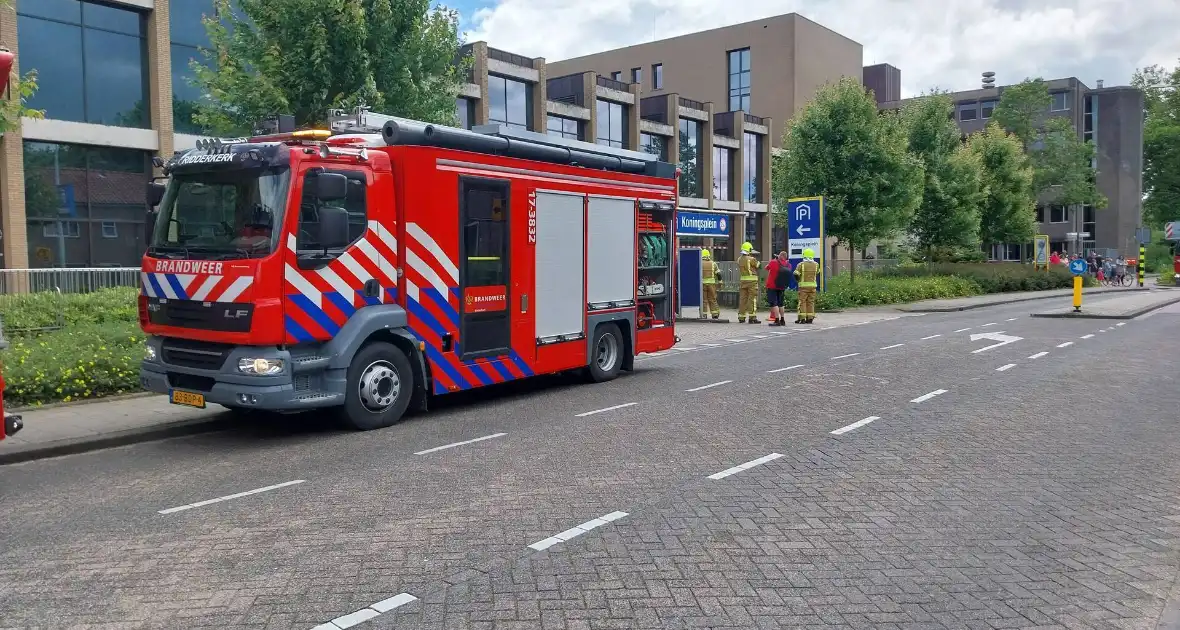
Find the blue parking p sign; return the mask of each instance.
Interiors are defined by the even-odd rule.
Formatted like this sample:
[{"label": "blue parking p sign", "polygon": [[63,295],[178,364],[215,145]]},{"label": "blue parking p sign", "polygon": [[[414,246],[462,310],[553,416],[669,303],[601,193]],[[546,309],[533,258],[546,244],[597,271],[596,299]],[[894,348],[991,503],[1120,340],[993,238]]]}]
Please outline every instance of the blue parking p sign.
[{"label": "blue parking p sign", "polygon": [[1084,275],[1088,269],[1088,264],[1086,260],[1078,258],[1070,261],[1069,266],[1070,272],[1077,276]]}]

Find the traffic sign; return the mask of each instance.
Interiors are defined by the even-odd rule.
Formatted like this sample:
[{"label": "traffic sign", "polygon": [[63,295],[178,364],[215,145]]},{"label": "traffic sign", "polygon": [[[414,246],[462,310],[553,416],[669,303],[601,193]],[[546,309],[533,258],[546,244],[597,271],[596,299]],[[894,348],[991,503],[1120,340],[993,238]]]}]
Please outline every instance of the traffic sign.
[{"label": "traffic sign", "polygon": [[[795,198],[787,200],[787,217],[788,255],[792,268],[796,268],[798,264],[803,258],[803,250],[812,249],[815,253],[815,259],[823,269],[822,261],[824,254],[824,219],[823,196],[816,197]],[[821,273],[818,290],[822,291],[826,289],[826,274]]]},{"label": "traffic sign", "polygon": [[1136,229],[1136,239],[1138,244],[1143,245],[1149,245],[1151,242],[1151,229],[1146,227],[1141,227]]},{"label": "traffic sign", "polygon": [[1164,227],[1165,237],[1166,240],[1180,240],[1180,222],[1167,222]]},{"label": "traffic sign", "polygon": [[1070,272],[1077,276],[1083,275],[1088,271],[1088,264],[1086,260],[1079,258],[1070,261],[1069,266]]}]

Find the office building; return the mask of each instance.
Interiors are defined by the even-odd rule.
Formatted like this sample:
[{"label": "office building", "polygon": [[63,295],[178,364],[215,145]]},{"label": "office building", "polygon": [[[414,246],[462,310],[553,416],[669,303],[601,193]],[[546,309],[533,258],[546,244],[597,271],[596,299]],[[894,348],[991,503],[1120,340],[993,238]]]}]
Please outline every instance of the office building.
[{"label": "office building", "polygon": [[[703,144],[734,152],[731,159],[724,152],[714,159],[713,171],[721,173],[733,169],[742,176],[739,194],[733,195],[722,178],[712,177],[718,191],[718,197],[685,198],[681,204],[685,210],[742,212],[743,239],[755,242],[762,251],[786,249],[786,228],[771,228],[769,184],[751,186],[746,171],[753,160],[745,158],[750,154],[769,160],[769,147],[748,151],[745,132],[757,128],[759,138],[767,136],[773,148],[779,146],[784,123],[809,102],[821,86],[845,76],[862,77],[862,45],[800,15],[792,13],[548,63],[549,73],[570,76],[591,72],[608,79],[638,86],[638,94],[645,104],[643,117],[655,123],[665,110],[657,108],[662,98],[675,94],[699,99],[700,112],[713,111],[713,128],[703,127]],[[757,173],[770,173],[764,165],[753,165]]]},{"label": "office building", "polygon": [[[1081,139],[1096,144],[1096,188],[1109,200],[1106,208],[1098,209],[1088,206],[1066,206],[1052,203],[1051,192],[1042,196],[1036,209],[1039,234],[1049,235],[1051,250],[1063,252],[1078,252],[1114,249],[1128,256],[1137,254],[1136,228],[1141,224],[1142,195],[1144,96],[1141,91],[1128,86],[1104,87],[1101,80],[1094,89],[1073,77],[1045,81],[1052,98],[1044,116],[1069,117]],[[991,119],[1004,87],[955,92],[951,95],[955,102],[954,117],[965,136],[984,129]],[[989,257],[996,260],[1021,260],[1022,244],[990,244]],[[898,99],[900,92],[888,91],[889,100],[878,99],[883,108],[899,108],[907,101]],[[886,75],[875,67],[865,68],[866,86],[870,74]]]}]

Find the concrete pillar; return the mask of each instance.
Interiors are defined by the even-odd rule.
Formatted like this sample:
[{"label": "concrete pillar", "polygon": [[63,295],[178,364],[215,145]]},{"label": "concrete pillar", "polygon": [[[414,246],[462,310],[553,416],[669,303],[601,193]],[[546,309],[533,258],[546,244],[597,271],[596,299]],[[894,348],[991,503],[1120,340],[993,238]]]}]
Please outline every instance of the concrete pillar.
[{"label": "concrete pillar", "polygon": [[678,114],[679,96],[677,93],[672,93],[665,96],[667,100],[666,107],[667,116],[665,123],[672,127],[672,135],[668,142],[667,149],[669,162],[675,165],[679,166],[679,118]]},{"label": "concrete pillar", "polygon": [[[744,113],[739,111],[732,116],[733,125],[732,132],[734,137],[738,140],[739,146],[734,155],[733,166],[734,171],[732,184],[737,190],[736,198],[739,202],[739,207],[745,209],[745,192],[743,182],[743,177],[745,166],[744,137]],[[746,233],[746,216],[738,216],[735,225],[735,240],[734,247],[735,255],[739,252],[741,244],[749,240]],[[765,252],[757,243],[753,243],[756,249]]]},{"label": "concrete pillar", "polygon": [[705,103],[708,119],[700,123],[701,132],[698,141],[698,158],[701,162],[701,193],[707,200],[709,209],[714,209],[714,196],[711,191],[714,179],[713,164],[714,131],[713,126],[713,118],[715,111],[714,103]]},{"label": "concrete pillar", "polygon": [[547,75],[545,59],[539,57],[532,60],[532,66],[538,73],[538,81],[532,88],[532,120],[530,124],[532,130],[539,133],[546,133],[547,129]]},{"label": "concrete pillar", "polygon": [[771,118],[764,118],[763,121],[768,131],[768,135],[762,137],[760,151],[760,157],[763,168],[762,176],[759,186],[759,193],[763,203],[767,204],[768,210],[763,219],[763,242],[768,251],[773,245],[773,215],[774,207],[772,197],[772,165],[773,127]]},{"label": "concrete pillar", "polygon": [[[174,123],[172,105],[173,88],[171,72],[170,43],[170,8],[168,2],[157,2],[154,9],[149,15],[147,30],[147,47],[149,71],[149,81],[148,108],[152,128],[157,131],[159,147],[158,155],[166,160],[172,156],[174,143]],[[156,176],[163,173],[156,169]]]},{"label": "concrete pillar", "polygon": [[583,85],[582,89],[584,104],[589,110],[590,116],[589,120],[585,122],[585,128],[584,133],[586,142],[595,143],[597,139],[597,98],[596,94],[597,80],[597,74],[594,72],[582,72]]},{"label": "concrete pillar", "polygon": [[633,95],[634,100],[633,104],[627,107],[627,130],[626,149],[638,151],[640,147],[640,134],[641,106],[640,102],[642,85],[637,83],[632,83],[628,85],[628,92]]},{"label": "concrete pillar", "polygon": [[488,124],[489,115],[488,56],[488,47],[486,42],[473,42],[472,47],[472,63],[473,83],[479,85],[481,98],[474,105],[474,118],[473,125],[481,125]]},{"label": "concrete pillar", "polygon": [[[5,132],[0,140],[0,177],[4,181],[0,188],[0,228],[2,232],[2,257],[0,267],[11,269],[28,267],[28,249],[23,160],[23,137],[19,123],[16,129]],[[16,16],[16,1],[12,1],[12,7],[0,8],[0,43],[17,56],[11,71],[19,77],[19,57]],[[7,98],[15,97],[10,93]]]}]

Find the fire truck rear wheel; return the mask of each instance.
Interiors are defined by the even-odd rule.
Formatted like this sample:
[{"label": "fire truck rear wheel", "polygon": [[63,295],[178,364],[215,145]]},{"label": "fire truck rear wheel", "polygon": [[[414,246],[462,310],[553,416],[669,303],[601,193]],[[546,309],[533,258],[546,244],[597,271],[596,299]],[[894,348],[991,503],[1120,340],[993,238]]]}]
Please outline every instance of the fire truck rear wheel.
[{"label": "fire truck rear wheel", "polygon": [[624,345],[621,338],[618,327],[613,324],[603,324],[596,328],[591,349],[590,363],[588,367],[588,375],[590,380],[597,383],[612,380],[619,374],[623,361]]},{"label": "fire truck rear wheel", "polygon": [[407,356],[394,345],[382,342],[374,342],[360,348],[348,370],[346,398],[342,413],[344,422],[349,426],[358,430],[369,430],[391,426],[401,420],[408,406],[413,393],[414,384],[412,368]]}]

